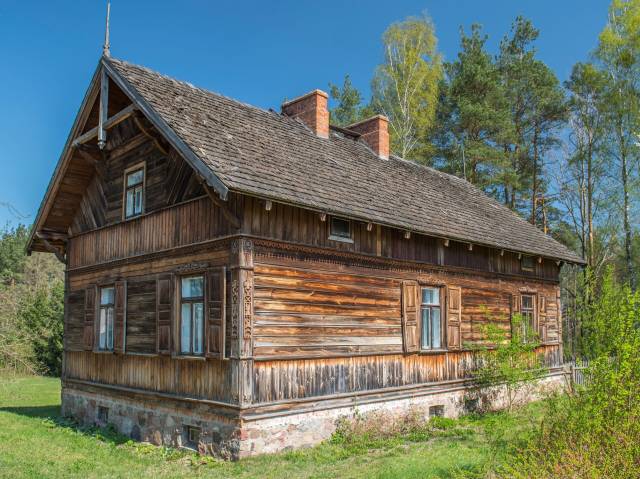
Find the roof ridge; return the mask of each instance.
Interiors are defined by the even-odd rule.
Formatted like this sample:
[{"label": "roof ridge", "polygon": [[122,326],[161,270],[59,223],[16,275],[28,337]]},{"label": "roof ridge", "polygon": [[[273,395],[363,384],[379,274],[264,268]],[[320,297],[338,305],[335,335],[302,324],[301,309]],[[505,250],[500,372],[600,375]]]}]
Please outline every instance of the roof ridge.
[{"label": "roof ridge", "polygon": [[183,80],[181,80],[148,67],[125,60],[113,57],[109,57],[109,60],[124,64],[128,66],[140,69],[148,73],[173,82],[190,87],[192,89],[224,99],[238,105],[240,105],[266,114],[273,115],[274,111],[268,108],[267,109],[230,97],[218,92],[194,85],[190,82]]}]

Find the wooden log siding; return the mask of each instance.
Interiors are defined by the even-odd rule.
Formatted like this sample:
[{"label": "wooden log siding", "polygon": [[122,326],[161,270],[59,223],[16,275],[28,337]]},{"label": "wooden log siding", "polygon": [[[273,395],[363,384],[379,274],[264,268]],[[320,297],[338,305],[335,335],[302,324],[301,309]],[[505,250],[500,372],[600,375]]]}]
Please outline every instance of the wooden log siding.
[{"label": "wooden log siding", "polygon": [[400,293],[400,280],[300,269],[256,265],[254,271],[254,357],[264,357],[284,355],[314,357],[350,353],[402,352]]},{"label": "wooden log siding", "polygon": [[163,392],[193,398],[231,402],[233,395],[231,367],[229,361],[209,360],[205,361],[179,360],[166,356],[113,355],[68,351],[65,353],[63,378],[83,380],[104,384],[134,388],[156,392]]}]

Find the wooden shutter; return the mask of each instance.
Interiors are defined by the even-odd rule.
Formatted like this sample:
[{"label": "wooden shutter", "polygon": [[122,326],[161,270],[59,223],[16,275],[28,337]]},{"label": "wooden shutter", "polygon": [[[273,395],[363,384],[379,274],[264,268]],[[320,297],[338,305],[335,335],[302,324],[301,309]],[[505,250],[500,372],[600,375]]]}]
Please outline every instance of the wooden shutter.
[{"label": "wooden shutter", "polygon": [[122,353],[125,349],[126,319],[127,287],[126,281],[116,281],[114,287],[115,300],[114,315],[114,351]]},{"label": "wooden shutter", "polygon": [[96,285],[91,285],[86,288],[85,293],[84,319],[83,338],[83,345],[85,350],[92,350],[94,345],[95,336],[96,332],[95,327],[96,322],[97,298],[98,290]]},{"label": "wooden shutter", "polygon": [[546,343],[548,340],[547,308],[547,303],[546,298],[543,293],[538,296],[537,320],[538,322],[538,332],[541,343]]},{"label": "wooden shutter", "polygon": [[156,301],[157,323],[157,350],[158,354],[171,354],[171,340],[174,294],[174,275],[173,274],[161,275],[157,280],[157,296]]},{"label": "wooden shutter", "polygon": [[219,268],[212,268],[207,271],[206,280],[207,324],[205,333],[206,347],[206,353],[207,357],[223,359],[225,355],[225,319],[226,299],[226,269],[223,267]]},{"label": "wooden shutter", "polygon": [[461,348],[461,288],[454,286],[448,286],[447,289],[447,348],[453,350],[457,350]]},{"label": "wooden shutter", "polygon": [[403,342],[404,352],[417,352],[420,348],[420,318],[419,295],[420,291],[418,283],[414,281],[404,281],[402,285],[402,324]]}]

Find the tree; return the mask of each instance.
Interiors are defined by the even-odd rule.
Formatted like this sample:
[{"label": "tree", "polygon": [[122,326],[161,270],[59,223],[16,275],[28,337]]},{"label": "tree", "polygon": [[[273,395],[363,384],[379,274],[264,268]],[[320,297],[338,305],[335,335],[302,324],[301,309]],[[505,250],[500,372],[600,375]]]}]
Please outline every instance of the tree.
[{"label": "tree", "polygon": [[640,0],[613,0],[610,7],[608,24],[600,35],[596,56],[611,79],[607,100],[611,142],[610,154],[617,160],[619,167],[619,180],[622,192],[622,213],[625,273],[633,289],[635,289],[636,281],[632,255],[633,232],[630,217],[632,182],[637,167],[638,151],[638,132],[640,132]]},{"label": "tree", "polygon": [[[536,51],[532,45],[540,33],[530,21],[520,16],[514,22],[510,37],[505,37],[501,42],[498,62],[510,107],[514,129],[514,143],[504,145],[505,152],[509,155],[516,178],[508,178],[509,182],[504,185],[505,203],[514,209],[519,209],[528,216],[532,224],[545,223],[547,201],[546,194],[547,185],[545,179],[546,153],[558,143],[557,135],[566,118],[566,108],[563,90],[553,71],[536,57]],[[519,202],[528,200],[528,205]]]},{"label": "tree", "polygon": [[607,75],[591,63],[577,63],[573,68],[570,79],[565,84],[570,96],[568,104],[570,115],[569,123],[572,148],[565,163],[561,166],[560,197],[564,204],[579,240],[582,255],[587,261],[589,268],[596,270],[604,263],[606,250],[596,250],[596,224],[606,222],[607,202],[605,187],[609,186],[606,180],[609,167],[608,157],[605,150],[606,128],[605,121],[606,93],[608,86]]},{"label": "tree", "polygon": [[506,175],[510,174],[509,164],[502,145],[511,141],[512,125],[509,107],[498,69],[485,49],[487,36],[482,34],[481,26],[473,24],[470,37],[461,29],[461,50],[456,61],[444,65],[445,79],[441,99],[439,121],[441,148],[445,161],[445,167],[448,171],[463,177],[472,183],[497,196],[497,186],[504,183]]},{"label": "tree", "polygon": [[339,126],[347,126],[356,122],[362,119],[364,108],[362,104],[362,98],[360,93],[352,84],[349,75],[345,75],[342,87],[331,83],[329,85],[331,99],[337,102],[336,106],[330,110],[332,124]]},{"label": "tree", "polygon": [[434,121],[438,97],[438,86],[442,73],[441,57],[436,48],[437,42],[433,24],[427,16],[419,17],[411,17],[402,22],[392,24],[383,34],[384,54],[384,63],[377,68],[372,83],[372,107],[389,118],[392,151],[405,158],[420,152],[424,160],[428,146],[426,140]]}]

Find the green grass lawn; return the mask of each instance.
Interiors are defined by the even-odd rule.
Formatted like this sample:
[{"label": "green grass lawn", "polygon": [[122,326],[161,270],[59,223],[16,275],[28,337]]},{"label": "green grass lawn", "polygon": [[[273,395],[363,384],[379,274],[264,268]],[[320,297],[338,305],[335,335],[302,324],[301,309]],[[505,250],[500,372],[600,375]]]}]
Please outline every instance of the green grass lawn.
[{"label": "green grass lawn", "polygon": [[381,440],[362,438],[346,441],[334,440],[306,450],[252,458],[233,463],[219,461],[172,449],[134,443],[108,430],[82,430],[60,417],[60,380],[51,378],[0,376],[0,478],[116,477],[121,478],[288,478],[417,478],[482,477],[505,457],[516,442],[530,431],[540,418],[541,404],[533,404],[515,414],[497,414],[442,421],[434,435],[410,435]]}]

